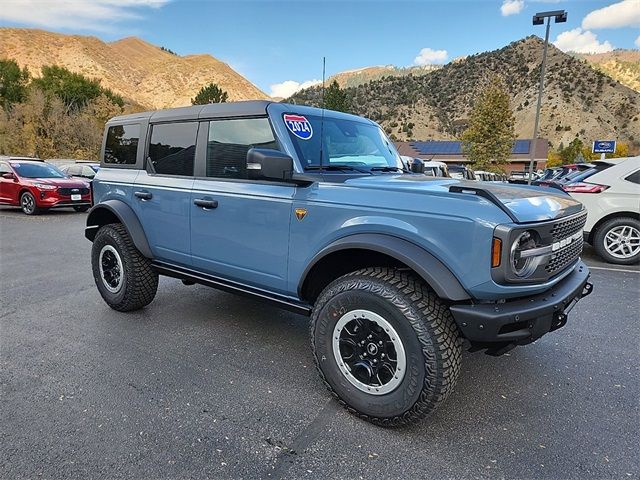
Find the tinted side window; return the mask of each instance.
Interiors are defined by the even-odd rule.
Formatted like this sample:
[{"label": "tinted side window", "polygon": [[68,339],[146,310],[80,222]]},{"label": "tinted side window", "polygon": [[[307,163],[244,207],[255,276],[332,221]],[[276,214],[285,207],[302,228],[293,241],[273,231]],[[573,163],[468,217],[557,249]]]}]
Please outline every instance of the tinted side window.
[{"label": "tinted side window", "polygon": [[209,127],[206,162],[206,176],[211,177],[247,179],[247,163],[246,156],[251,147],[261,148],[278,149],[278,145],[275,139],[268,118],[254,118],[252,119],[239,119],[210,121]]},{"label": "tinted side window", "polygon": [[194,167],[195,149],[198,126],[198,122],[183,122],[176,123],[153,125],[149,149],[149,157],[153,166],[154,171],[159,174],[193,176],[194,172]]},{"label": "tinted side window", "polygon": [[104,162],[108,164],[125,164],[130,165],[135,164],[140,133],[140,124],[131,124],[129,125],[118,125],[109,127],[107,134]]},{"label": "tinted side window", "polygon": [[640,184],[640,170],[639,170],[626,177],[626,180],[636,184]]}]

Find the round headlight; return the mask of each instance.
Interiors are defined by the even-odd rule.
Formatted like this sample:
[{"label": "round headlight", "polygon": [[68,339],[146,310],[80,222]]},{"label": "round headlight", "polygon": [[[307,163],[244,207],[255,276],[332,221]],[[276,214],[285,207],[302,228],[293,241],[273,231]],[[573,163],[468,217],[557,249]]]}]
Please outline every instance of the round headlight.
[{"label": "round headlight", "polygon": [[536,232],[529,230],[527,230],[518,235],[511,246],[510,255],[511,268],[516,277],[525,278],[531,275],[536,270],[536,264],[535,257],[524,257],[520,254],[525,251],[531,249],[536,248]]}]

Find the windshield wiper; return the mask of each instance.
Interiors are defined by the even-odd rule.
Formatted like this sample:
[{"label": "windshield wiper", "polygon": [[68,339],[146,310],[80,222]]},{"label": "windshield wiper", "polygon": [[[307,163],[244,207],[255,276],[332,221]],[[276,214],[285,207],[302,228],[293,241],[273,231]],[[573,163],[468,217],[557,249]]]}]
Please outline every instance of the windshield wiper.
[{"label": "windshield wiper", "polygon": [[380,166],[376,167],[373,167],[369,170],[374,171],[381,171],[386,172],[399,171],[407,173],[410,173],[405,169],[400,167],[392,166]]},{"label": "windshield wiper", "polygon": [[333,165],[321,165],[323,166],[316,165],[312,165],[305,167],[305,170],[318,170],[339,171],[356,171],[360,173],[371,173],[367,171],[359,169],[349,165],[331,164]]}]

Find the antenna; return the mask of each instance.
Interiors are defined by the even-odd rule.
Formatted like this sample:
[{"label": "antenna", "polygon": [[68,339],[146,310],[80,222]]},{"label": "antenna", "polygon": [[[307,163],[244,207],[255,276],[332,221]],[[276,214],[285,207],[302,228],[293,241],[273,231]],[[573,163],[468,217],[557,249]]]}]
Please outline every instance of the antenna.
[{"label": "antenna", "polygon": [[319,171],[322,171],[323,167],[323,132],[324,120],[325,98],[325,77],[326,57],[323,56],[322,71],[322,80],[321,103],[321,114],[320,137],[320,165]]}]

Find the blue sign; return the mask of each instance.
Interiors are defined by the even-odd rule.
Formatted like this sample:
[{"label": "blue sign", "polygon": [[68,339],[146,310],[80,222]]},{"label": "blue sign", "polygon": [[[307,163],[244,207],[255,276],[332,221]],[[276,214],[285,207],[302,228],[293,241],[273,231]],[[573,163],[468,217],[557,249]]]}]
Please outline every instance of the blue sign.
[{"label": "blue sign", "polygon": [[285,123],[290,132],[291,132],[297,137],[303,140],[307,140],[311,139],[313,134],[313,130],[311,124],[304,116],[292,114],[284,114],[283,117]]},{"label": "blue sign", "polygon": [[616,145],[616,141],[607,141],[597,140],[593,142],[593,146],[592,153],[615,153]]}]

